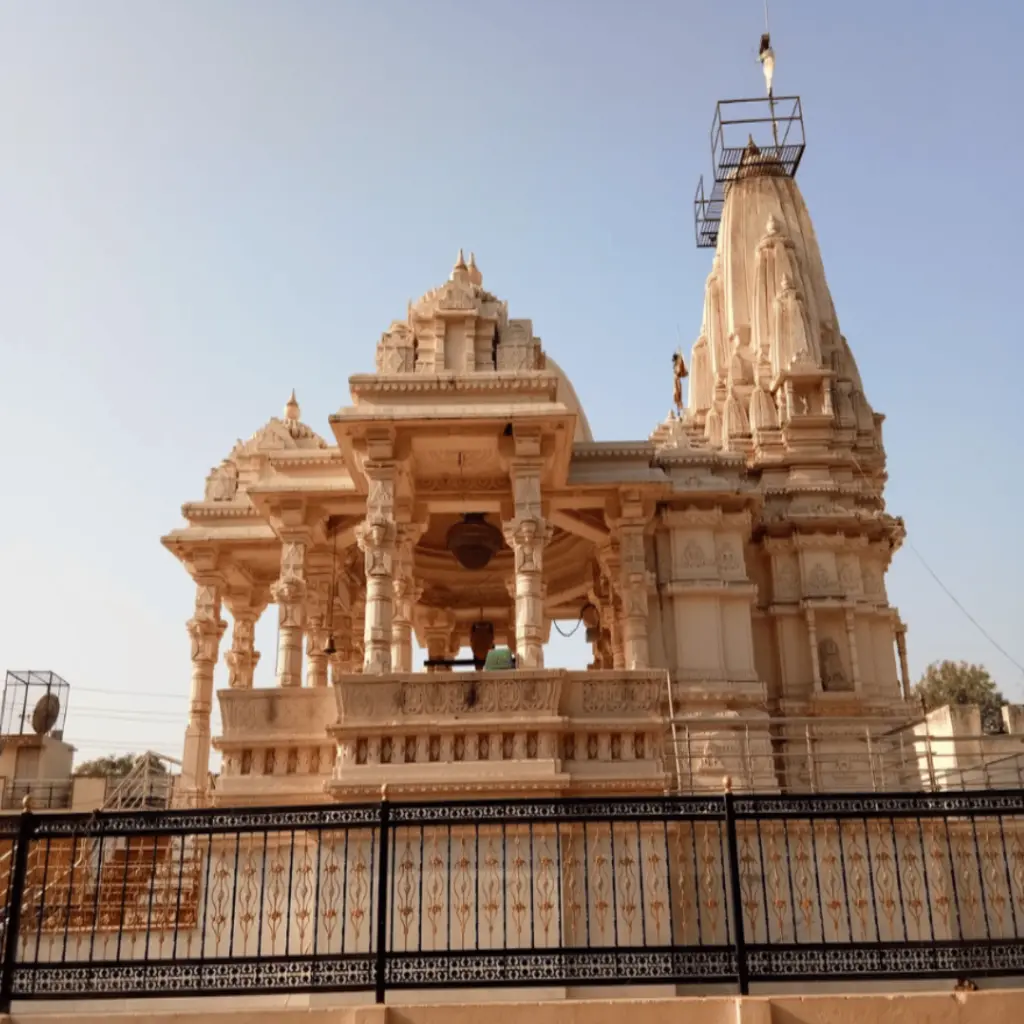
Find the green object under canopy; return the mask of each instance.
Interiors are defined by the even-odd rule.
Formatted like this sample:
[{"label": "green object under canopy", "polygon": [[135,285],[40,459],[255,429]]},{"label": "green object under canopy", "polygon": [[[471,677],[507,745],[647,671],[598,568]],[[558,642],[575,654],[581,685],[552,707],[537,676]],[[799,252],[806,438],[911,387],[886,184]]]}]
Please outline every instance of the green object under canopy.
[{"label": "green object under canopy", "polygon": [[506,671],[515,669],[515,661],[514,656],[511,651],[506,647],[500,648],[493,648],[487,654],[484,666],[484,671]]}]

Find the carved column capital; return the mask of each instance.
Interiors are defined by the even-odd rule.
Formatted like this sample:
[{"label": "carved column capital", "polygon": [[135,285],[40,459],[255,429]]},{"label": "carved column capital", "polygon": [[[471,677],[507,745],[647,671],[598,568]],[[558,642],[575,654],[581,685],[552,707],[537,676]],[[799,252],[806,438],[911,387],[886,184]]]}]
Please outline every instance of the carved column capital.
[{"label": "carved column capital", "polygon": [[397,534],[395,521],[377,515],[374,519],[369,518],[357,526],[355,532],[357,545],[364,555],[364,570],[368,581],[373,576],[391,576],[393,572]]},{"label": "carved column capital", "polygon": [[553,534],[553,526],[542,517],[518,517],[503,523],[503,532],[506,542],[513,551],[515,558],[515,573],[541,573],[543,568],[543,553]]},{"label": "carved column capital", "polygon": [[221,618],[222,588],[222,579],[209,577],[197,582],[193,614],[185,626],[192,641],[191,661],[196,662],[207,662],[212,665],[217,661],[217,646],[228,624]]}]

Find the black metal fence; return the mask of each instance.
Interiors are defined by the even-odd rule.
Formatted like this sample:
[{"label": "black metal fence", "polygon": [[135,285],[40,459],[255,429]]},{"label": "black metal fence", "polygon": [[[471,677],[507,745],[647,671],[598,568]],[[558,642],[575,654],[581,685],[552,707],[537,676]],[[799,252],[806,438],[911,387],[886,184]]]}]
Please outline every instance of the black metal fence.
[{"label": "black metal fence", "polygon": [[3,939],[0,1010],[16,999],[296,991],[366,991],[382,1002],[388,990],[491,986],[727,983],[745,992],[753,981],[1024,975],[1024,792],[989,792],[964,794],[672,797],[641,799],[493,801],[265,809],[9,816],[0,819],[0,897]]}]

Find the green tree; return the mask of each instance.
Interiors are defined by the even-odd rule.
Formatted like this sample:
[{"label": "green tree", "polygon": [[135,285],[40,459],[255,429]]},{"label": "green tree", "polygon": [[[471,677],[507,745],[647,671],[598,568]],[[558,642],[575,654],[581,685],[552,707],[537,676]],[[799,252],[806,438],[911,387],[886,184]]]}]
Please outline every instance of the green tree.
[{"label": "green tree", "polygon": [[[93,759],[85,762],[75,768],[74,774],[80,776],[102,776],[120,778],[128,774],[139,759],[140,755],[132,753],[121,755],[110,755]],[[159,759],[151,757],[152,767],[159,772],[165,770]]]},{"label": "green tree", "polygon": [[986,733],[1001,733],[1004,728],[1000,710],[1007,702],[984,666],[961,661],[957,662],[947,660],[930,664],[913,690],[914,696],[929,710],[947,705],[976,705],[980,707],[982,730]]}]

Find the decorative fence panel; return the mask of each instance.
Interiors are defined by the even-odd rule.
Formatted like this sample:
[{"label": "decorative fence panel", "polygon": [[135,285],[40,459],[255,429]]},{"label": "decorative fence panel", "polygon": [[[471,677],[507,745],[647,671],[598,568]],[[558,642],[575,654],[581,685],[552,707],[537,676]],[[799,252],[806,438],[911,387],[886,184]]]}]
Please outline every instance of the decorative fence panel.
[{"label": "decorative fence panel", "polygon": [[80,815],[25,815],[0,819],[0,894],[3,959],[0,968],[0,1009],[17,999],[293,991],[365,991],[382,1001],[388,990],[527,985],[731,983],[745,992],[751,982],[803,979],[941,977],[1024,974],[1024,793],[1015,791],[960,794],[676,797],[641,799],[495,801]]}]

